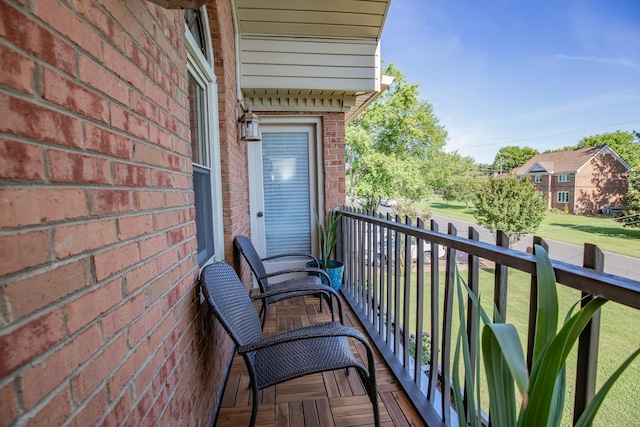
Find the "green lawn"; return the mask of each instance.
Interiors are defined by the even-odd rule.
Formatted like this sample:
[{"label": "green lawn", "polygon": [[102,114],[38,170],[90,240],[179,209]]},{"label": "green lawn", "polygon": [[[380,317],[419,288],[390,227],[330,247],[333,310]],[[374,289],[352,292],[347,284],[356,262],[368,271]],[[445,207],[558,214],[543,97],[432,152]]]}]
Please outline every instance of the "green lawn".
[{"label": "green lawn", "polygon": [[[578,215],[567,215],[548,212],[539,228],[535,234],[541,237],[579,245],[590,243],[597,245],[601,250],[640,258],[640,228],[633,228],[625,227],[614,221],[611,216],[593,215],[588,216]],[[437,199],[421,204],[420,209],[430,209],[432,213],[472,222],[476,222],[473,216],[473,207],[467,208],[462,203],[454,202],[448,202]]]},{"label": "green lawn", "polygon": [[[640,322],[640,311],[615,303],[609,302],[603,306],[599,352],[597,385],[598,389],[614,371],[632,352],[640,346],[640,339],[636,329]],[[637,401],[640,394],[640,360],[636,360],[626,371],[609,393],[599,412],[594,425],[611,425],[616,426],[637,425],[640,415],[640,406]],[[518,330],[526,353],[526,340],[529,303],[529,276],[519,271],[511,271],[509,278],[509,289],[507,309],[507,322],[514,324]],[[576,351],[575,347],[568,361],[567,392],[563,426],[570,426],[574,393],[575,377]],[[491,270],[481,270],[480,281],[480,293],[486,312],[491,313],[493,286],[493,275]],[[578,291],[562,286],[557,286],[560,306],[560,323],[569,309],[579,298]],[[430,296],[426,290],[425,300],[424,329],[429,330],[429,318]],[[416,311],[415,269],[411,279],[414,285],[410,303],[412,314]],[[453,333],[457,332],[459,323],[456,310],[453,312]],[[442,313],[442,302],[444,294],[444,285],[440,285],[440,313]],[[410,332],[415,332],[415,317],[409,326]],[[488,399],[485,395],[483,406],[486,410]],[[425,275],[425,284],[429,279],[428,271]],[[486,381],[482,373],[482,383]]]}]

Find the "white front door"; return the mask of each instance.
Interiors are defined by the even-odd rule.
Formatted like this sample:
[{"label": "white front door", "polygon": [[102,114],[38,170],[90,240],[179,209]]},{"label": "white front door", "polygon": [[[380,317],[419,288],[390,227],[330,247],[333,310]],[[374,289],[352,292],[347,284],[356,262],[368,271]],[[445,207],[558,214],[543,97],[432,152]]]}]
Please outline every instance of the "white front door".
[{"label": "white front door", "polygon": [[[254,245],[262,257],[285,253],[311,253],[316,241],[315,222],[313,208],[317,208],[317,190],[318,175],[316,126],[310,125],[264,125],[261,130],[262,142],[249,144],[249,172],[250,194],[251,236]],[[285,263],[279,262],[277,269],[299,266],[302,262],[289,260]]]}]

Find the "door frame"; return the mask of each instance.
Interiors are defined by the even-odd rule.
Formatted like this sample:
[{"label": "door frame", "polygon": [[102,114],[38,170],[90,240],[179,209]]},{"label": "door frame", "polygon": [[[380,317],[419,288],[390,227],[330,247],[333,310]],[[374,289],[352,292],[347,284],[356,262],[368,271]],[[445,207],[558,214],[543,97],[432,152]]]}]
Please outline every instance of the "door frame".
[{"label": "door frame", "polygon": [[[322,130],[322,116],[261,116],[260,132],[277,132],[281,133],[301,131],[308,132],[315,139],[309,142],[309,153],[310,193],[311,208],[315,208],[319,212],[324,212],[324,165]],[[264,219],[258,218],[258,213],[264,205],[262,182],[262,142],[248,142],[248,164],[249,186],[251,239],[261,257],[266,256],[266,250],[264,230]],[[317,252],[318,242],[317,229],[312,211],[310,211],[311,237],[312,254]]]}]

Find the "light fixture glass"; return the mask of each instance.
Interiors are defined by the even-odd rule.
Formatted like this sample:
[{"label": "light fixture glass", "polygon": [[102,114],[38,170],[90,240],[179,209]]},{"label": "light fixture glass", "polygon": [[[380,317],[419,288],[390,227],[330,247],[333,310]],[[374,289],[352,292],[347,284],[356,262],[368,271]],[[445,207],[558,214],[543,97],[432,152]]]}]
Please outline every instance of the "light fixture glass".
[{"label": "light fixture glass", "polygon": [[260,119],[256,114],[251,111],[251,107],[249,105],[246,112],[239,118],[240,124],[240,135],[242,140],[249,141],[260,141],[261,139],[259,131],[259,123]]}]

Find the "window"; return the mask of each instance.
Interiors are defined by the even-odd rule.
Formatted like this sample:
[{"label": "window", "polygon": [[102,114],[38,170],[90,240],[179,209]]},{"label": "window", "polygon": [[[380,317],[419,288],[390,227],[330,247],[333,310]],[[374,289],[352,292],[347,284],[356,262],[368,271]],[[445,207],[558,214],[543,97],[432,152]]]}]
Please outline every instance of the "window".
[{"label": "window", "polygon": [[542,182],[541,175],[535,175],[534,178],[534,183],[540,183]]},{"label": "window", "polygon": [[189,74],[188,79],[189,115],[193,170],[193,186],[195,202],[197,247],[198,253],[198,262],[200,267],[215,257],[221,260],[223,251],[221,197],[221,187],[217,109],[217,91],[214,74],[210,64],[210,39],[205,30],[208,26],[205,20],[206,15],[200,10],[187,10],[185,16]]},{"label": "window", "polygon": [[557,202],[560,203],[568,203],[569,201],[569,192],[565,191],[559,191],[557,194]]},{"label": "window", "polygon": [[559,174],[557,178],[557,182],[569,182],[569,175],[567,174]]}]

